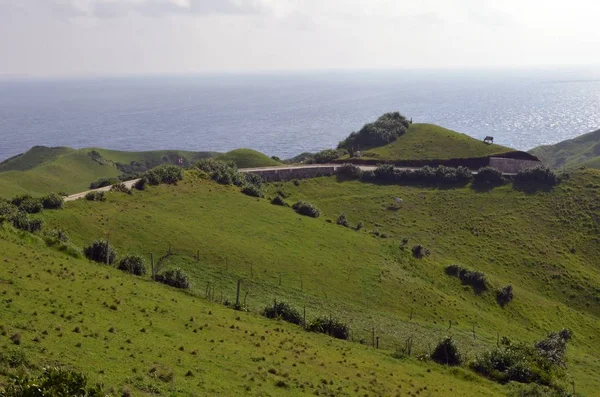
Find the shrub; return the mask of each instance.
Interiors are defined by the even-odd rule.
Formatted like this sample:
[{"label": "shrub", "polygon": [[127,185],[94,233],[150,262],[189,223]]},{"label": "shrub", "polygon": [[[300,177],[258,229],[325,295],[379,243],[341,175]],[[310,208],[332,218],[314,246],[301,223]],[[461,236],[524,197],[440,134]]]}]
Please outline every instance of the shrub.
[{"label": "shrub", "polygon": [[54,193],[50,193],[49,195],[42,197],[41,201],[44,209],[59,209],[63,208],[64,204],[64,199],[61,195]]},{"label": "shrub", "polygon": [[184,175],[183,170],[179,167],[169,164],[164,164],[145,172],[143,178],[147,180],[150,185],[169,184],[175,184],[179,181],[183,179]]},{"label": "shrub", "polygon": [[89,192],[85,195],[85,199],[89,201],[99,201],[101,202],[106,201],[106,193],[103,191],[92,191],[94,192]]},{"label": "shrub", "polygon": [[122,258],[119,262],[117,268],[128,273],[133,274],[139,276],[146,274],[146,270],[143,259],[139,256],[135,255],[129,255]]},{"label": "shrub", "polygon": [[543,357],[553,364],[561,367],[565,367],[566,343],[571,339],[572,335],[570,329],[564,329],[558,332],[550,332],[547,337],[539,341],[534,346]]},{"label": "shrub", "polygon": [[337,320],[330,317],[318,317],[311,322],[308,326],[307,329],[312,332],[323,333],[331,336],[338,339],[342,339],[346,340],[349,339],[349,327],[345,324]]},{"label": "shrub", "polygon": [[452,337],[444,337],[438,344],[431,355],[431,359],[436,362],[441,364],[452,365],[460,365],[462,361],[462,357],[456,344]]},{"label": "shrub", "polygon": [[190,289],[190,284],[189,277],[183,270],[179,268],[170,269],[161,274],[156,275],[156,281],[163,283],[176,288],[185,289]]},{"label": "shrub", "polygon": [[484,273],[479,271],[472,271],[465,269],[461,269],[458,276],[464,285],[469,285],[473,288],[478,291],[483,291],[487,289],[487,281],[486,277]]},{"label": "shrub", "polygon": [[96,189],[104,187],[113,185],[119,183],[119,180],[116,178],[101,178],[91,183],[89,188],[92,189]]},{"label": "shrub", "polygon": [[127,188],[125,184],[123,183],[119,183],[117,184],[116,184],[111,187],[111,191],[119,192],[131,195],[133,193],[131,189]]},{"label": "shrub", "polygon": [[109,246],[108,242],[100,240],[96,240],[90,245],[84,248],[83,252],[84,252],[85,257],[93,261],[101,263],[106,263],[107,259],[107,252],[108,254],[108,264],[113,264],[116,260],[117,253],[113,248]]},{"label": "shrub", "polygon": [[23,195],[15,197],[11,200],[11,204],[17,207],[21,211],[30,214],[40,213],[44,209],[41,200],[34,198],[29,195]]},{"label": "shrub", "polygon": [[430,255],[430,251],[426,248],[420,244],[418,245],[413,246],[412,251],[413,256],[418,259],[422,259],[423,257],[428,256]]},{"label": "shrub", "polygon": [[0,392],[0,396],[5,397],[23,397],[54,396],[91,397],[100,397],[105,395],[100,384],[93,387],[87,386],[87,378],[82,373],[60,368],[46,368],[40,376],[34,377],[27,375],[18,375],[10,379],[9,383],[4,391]]},{"label": "shrub", "polygon": [[292,206],[292,207],[297,213],[302,215],[311,217],[316,218],[320,216],[320,211],[317,207],[310,203],[302,201],[299,201]]},{"label": "shrub", "polygon": [[513,289],[512,285],[507,285],[497,290],[496,297],[496,299],[498,303],[501,307],[503,307],[509,303],[513,298]]},{"label": "shrub", "polygon": [[523,170],[520,170],[514,178],[514,185],[519,188],[536,187],[551,187],[557,185],[560,181],[557,175],[549,168],[542,166]]},{"label": "shrub", "polygon": [[148,181],[147,180],[147,179],[143,177],[136,181],[135,184],[132,186],[136,189],[141,191],[145,190],[146,185]]},{"label": "shrub", "polygon": [[3,222],[8,221],[12,221],[13,217],[15,217],[16,216],[18,212],[18,208],[9,202],[0,199],[0,224]]},{"label": "shrub", "polygon": [[339,225],[346,227],[350,227],[350,224],[346,217],[342,212],[338,217],[336,222],[338,226]]},{"label": "shrub", "polygon": [[251,184],[246,184],[241,190],[241,192],[249,196],[261,198],[264,197],[264,194],[260,188],[255,185]]},{"label": "shrub", "polygon": [[363,227],[364,226],[362,222],[359,222],[353,229],[356,231],[360,231]]},{"label": "shrub", "polygon": [[450,265],[445,268],[445,271],[447,275],[458,277],[460,269],[460,266],[455,264],[451,265]]},{"label": "shrub", "polygon": [[271,200],[271,204],[281,206],[289,206],[280,195],[277,195],[276,197]]},{"label": "shrub", "polygon": [[228,162],[212,159],[202,159],[195,165],[199,170],[207,173],[215,181],[220,184],[242,186],[247,180],[245,175],[238,172],[236,165],[232,162]]},{"label": "shrub", "polygon": [[245,173],[243,174],[247,185],[252,185],[260,189],[262,188],[264,182],[261,176],[257,174],[253,173]]},{"label": "shrub", "polygon": [[334,149],[327,149],[319,152],[315,154],[313,158],[313,162],[320,164],[328,163],[348,153],[346,150]]},{"label": "shrub", "polygon": [[41,230],[43,226],[43,221],[39,219],[34,219],[29,217],[25,212],[20,211],[13,215],[10,220],[15,228],[32,233],[37,232]]},{"label": "shrub", "polygon": [[360,167],[356,165],[352,164],[343,164],[338,170],[338,175],[348,179],[360,179],[362,175],[362,171]]},{"label": "shrub", "polygon": [[346,139],[339,143],[338,148],[342,148],[348,150],[355,148],[365,149],[380,146],[386,145],[405,133],[411,123],[404,116],[397,112],[392,113],[387,113],[378,118],[375,122],[364,125],[358,132],[351,133]]},{"label": "shrub", "polygon": [[504,185],[505,181],[501,171],[495,168],[487,166],[479,169],[477,173],[474,177],[474,183],[477,185],[494,187]]},{"label": "shrub", "polygon": [[70,239],[68,235],[64,230],[60,229],[52,229],[46,233],[46,236],[50,238],[54,239],[59,242],[66,243],[68,243]]},{"label": "shrub", "polygon": [[303,323],[303,319],[299,312],[295,308],[288,304],[284,302],[275,302],[272,306],[265,307],[263,311],[263,315],[268,318],[279,318],[283,320],[297,325],[301,325]]}]

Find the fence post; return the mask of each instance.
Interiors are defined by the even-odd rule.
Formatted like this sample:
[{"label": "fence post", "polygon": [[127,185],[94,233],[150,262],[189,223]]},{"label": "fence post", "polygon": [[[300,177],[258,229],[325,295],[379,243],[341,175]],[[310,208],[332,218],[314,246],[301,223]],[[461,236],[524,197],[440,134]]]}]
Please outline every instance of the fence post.
[{"label": "fence post", "polygon": [[240,307],[239,306],[239,299],[241,284],[241,279],[238,279],[237,284],[236,301],[236,306]]},{"label": "fence post", "polygon": [[379,349],[379,342],[380,338],[378,335],[376,338],[376,348]]},{"label": "fence post", "polygon": [[473,324],[473,329],[472,329],[474,341],[476,339],[475,326],[475,324]]},{"label": "fence post", "polygon": [[152,253],[150,254],[151,260],[151,267],[152,279],[155,280],[155,275],[154,258],[154,254]]}]

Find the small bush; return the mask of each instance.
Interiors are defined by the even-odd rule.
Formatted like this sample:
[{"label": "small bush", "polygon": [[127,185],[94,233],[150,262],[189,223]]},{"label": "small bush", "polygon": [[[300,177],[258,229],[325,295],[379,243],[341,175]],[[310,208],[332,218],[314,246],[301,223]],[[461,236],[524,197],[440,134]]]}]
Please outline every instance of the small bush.
[{"label": "small bush", "polygon": [[356,231],[360,231],[363,227],[364,226],[362,222],[359,222],[353,229]]},{"label": "small bush", "polygon": [[413,246],[412,251],[413,256],[418,259],[422,259],[423,257],[428,256],[430,255],[430,251],[426,248],[420,244],[418,245]]},{"label": "small bush", "polygon": [[320,216],[320,211],[317,207],[310,203],[302,201],[299,201],[292,206],[292,207],[297,213],[302,215],[311,217],[316,218]]},{"label": "small bush", "polygon": [[551,363],[560,367],[565,367],[565,359],[567,343],[572,337],[571,331],[568,329],[564,329],[558,332],[550,332],[547,337],[539,341],[535,345],[535,347],[541,355]]},{"label": "small bush", "polygon": [[438,344],[431,355],[431,359],[436,362],[441,364],[450,365],[460,365],[462,361],[462,357],[456,344],[452,337],[444,337]]},{"label": "small bush", "polygon": [[101,178],[91,183],[89,187],[91,189],[96,189],[104,187],[113,185],[119,183],[119,180],[116,178]]},{"label": "small bush", "polygon": [[131,189],[127,188],[127,186],[123,183],[120,183],[116,184],[111,187],[111,191],[124,193],[127,194],[131,195],[133,193]]},{"label": "small bush", "polygon": [[65,230],[59,229],[52,229],[46,233],[46,236],[55,240],[62,243],[68,243],[70,240],[68,235]]},{"label": "small bush", "polygon": [[49,195],[42,197],[41,201],[44,209],[59,209],[63,208],[64,204],[64,199],[61,195],[54,193],[50,193]]},{"label": "small bush", "polygon": [[338,217],[336,222],[337,224],[348,228],[349,226],[350,228],[350,224],[346,217],[342,212]]},{"label": "small bush", "polygon": [[183,170],[179,167],[169,164],[164,164],[145,172],[143,178],[147,180],[150,185],[169,184],[177,184],[177,182],[183,179],[184,175]]},{"label": "small bush", "polygon": [[410,124],[407,118],[396,111],[391,113],[387,113],[378,118],[375,122],[364,125],[358,132],[353,132],[343,141],[339,143],[338,147],[349,150],[360,147],[361,150],[379,146],[386,145],[405,133]]},{"label": "small bush", "polygon": [[338,320],[328,317],[320,317],[315,319],[308,325],[307,329],[312,332],[314,332],[326,334],[338,339],[342,339],[346,340],[349,339],[349,327],[345,324]]},{"label": "small bush", "polygon": [[362,175],[362,171],[360,167],[356,165],[352,164],[343,164],[338,170],[338,175],[345,178],[350,179],[360,179]]},{"label": "small bush", "polygon": [[560,180],[556,174],[549,168],[542,166],[523,170],[517,173],[517,174],[514,178],[514,183],[516,187],[525,189],[529,188],[546,187],[552,187],[559,184]]},{"label": "small bush", "polygon": [[247,185],[252,185],[260,189],[262,188],[264,182],[261,176],[257,174],[253,173],[245,173],[243,174]]},{"label": "small bush", "polygon": [[276,197],[271,200],[271,204],[281,206],[289,206],[280,195],[277,195]]},{"label": "small bush", "polygon": [[498,304],[502,307],[506,306],[513,298],[513,289],[512,285],[507,285],[497,290],[496,297]]},{"label": "small bush", "polygon": [[141,191],[145,190],[147,182],[148,182],[146,178],[143,177],[138,180],[138,182],[137,180],[133,186],[136,190],[140,190]]},{"label": "small bush", "polygon": [[89,192],[85,195],[85,199],[89,201],[97,201],[102,202],[106,201],[106,193],[103,191],[92,191],[94,192]]},{"label": "small bush", "polygon": [[14,205],[21,211],[29,214],[33,214],[40,213],[43,209],[42,203],[40,199],[34,198],[28,195],[24,195],[22,196],[18,196],[12,199],[11,202]]},{"label": "small bush", "polygon": [[476,185],[494,187],[503,185],[506,182],[503,176],[501,171],[495,168],[487,166],[479,169],[477,173],[474,177],[474,182]]},{"label": "small bush", "polygon": [[105,395],[100,384],[93,387],[88,387],[86,376],[81,373],[61,368],[46,368],[40,376],[35,377],[28,375],[18,375],[10,379],[9,383],[4,391],[0,393],[1,397],[30,397],[47,396],[94,397],[100,397]]},{"label": "small bush", "polygon": [[15,228],[32,233],[37,232],[41,230],[43,226],[43,220],[30,218],[27,213],[19,211],[15,215],[10,218],[10,220]]},{"label": "small bush", "polygon": [[84,248],[83,252],[84,252],[85,257],[93,261],[101,263],[107,263],[107,253],[108,255],[108,264],[112,264],[115,263],[117,255],[115,250],[109,246],[108,242],[100,240],[92,242],[92,244]]},{"label": "small bush", "polygon": [[348,153],[346,150],[340,149],[335,150],[333,149],[326,149],[314,154],[313,161],[314,163],[323,164],[328,163]]},{"label": "small bush", "polygon": [[163,283],[176,288],[185,289],[190,289],[190,284],[189,277],[183,270],[178,268],[168,270],[161,274],[156,275],[156,281]]},{"label": "small bush", "polygon": [[272,305],[265,307],[263,311],[263,315],[268,318],[279,318],[283,320],[297,325],[301,325],[303,323],[303,319],[298,310],[293,307],[285,302],[277,302]]},{"label": "small bush", "polygon": [[241,190],[242,193],[252,197],[256,197],[260,198],[264,197],[264,194],[260,188],[255,185],[251,184],[246,184]]},{"label": "small bush", "polygon": [[117,268],[128,273],[133,274],[139,276],[146,274],[146,270],[143,259],[139,256],[135,255],[129,255],[122,258],[119,262]]},{"label": "small bush", "polygon": [[460,266],[455,264],[451,265],[450,265],[445,268],[445,271],[447,275],[458,277],[460,269]]},{"label": "small bush", "polygon": [[479,271],[472,271],[465,269],[461,269],[458,276],[464,285],[469,285],[478,291],[483,291],[487,289],[487,281],[486,277],[484,273]]},{"label": "small bush", "polygon": [[196,165],[199,170],[208,174],[215,181],[220,184],[242,186],[247,182],[246,176],[238,171],[238,170],[234,162],[226,162],[209,158],[200,160]]}]

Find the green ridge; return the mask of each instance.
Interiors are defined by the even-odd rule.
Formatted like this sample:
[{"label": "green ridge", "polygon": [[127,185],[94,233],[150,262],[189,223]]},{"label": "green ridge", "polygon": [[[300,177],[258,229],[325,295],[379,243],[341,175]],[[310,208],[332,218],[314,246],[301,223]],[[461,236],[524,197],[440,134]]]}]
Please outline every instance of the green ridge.
[{"label": "green ridge", "polygon": [[563,141],[553,145],[545,145],[534,148],[530,152],[538,157],[549,166],[556,169],[565,168],[587,167],[600,169],[600,130],[582,135],[573,139]]},{"label": "green ridge", "polygon": [[244,149],[237,149],[217,156],[216,159],[224,161],[233,161],[238,168],[251,168],[258,167],[279,166],[283,164],[255,150],[242,148]]}]

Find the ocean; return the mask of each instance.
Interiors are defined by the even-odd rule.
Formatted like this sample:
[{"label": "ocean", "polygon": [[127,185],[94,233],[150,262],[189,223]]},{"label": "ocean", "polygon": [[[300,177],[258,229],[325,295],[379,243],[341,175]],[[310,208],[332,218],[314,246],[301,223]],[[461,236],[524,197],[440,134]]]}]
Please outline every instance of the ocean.
[{"label": "ocean", "polygon": [[244,146],[286,159],[304,152],[334,147],[347,135],[386,112],[399,111],[417,122],[434,123],[481,139],[487,135],[494,135],[496,143],[524,150],[543,144],[551,144],[600,128],[600,72],[580,70],[495,71],[385,71],[302,73],[291,74],[217,75],[52,79],[0,79],[0,161],[37,145],[81,147],[99,147],[122,150],[178,149],[222,152]]}]

